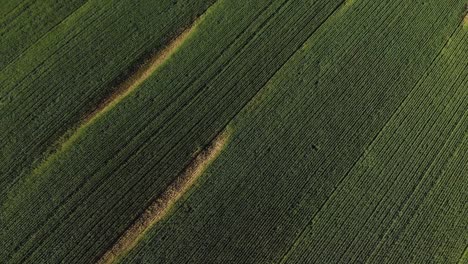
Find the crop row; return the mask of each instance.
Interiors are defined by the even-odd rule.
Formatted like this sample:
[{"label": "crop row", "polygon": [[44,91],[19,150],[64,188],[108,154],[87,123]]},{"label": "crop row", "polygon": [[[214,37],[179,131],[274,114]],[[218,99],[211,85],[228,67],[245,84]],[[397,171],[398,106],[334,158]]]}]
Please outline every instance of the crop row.
[{"label": "crop row", "polygon": [[[456,224],[466,218],[467,211],[463,207],[463,198],[467,192],[452,186],[459,184],[463,187],[463,176],[464,164],[459,162],[464,159],[466,164],[466,155],[462,154],[466,150],[467,114],[462,102],[458,112],[461,117],[457,125],[441,150],[439,156],[449,158],[445,163],[439,159],[432,163],[430,168],[409,201],[405,205],[398,218],[387,231],[384,238],[373,253],[371,260],[405,258],[413,258],[419,261],[436,261],[448,263],[456,262],[462,251],[467,237],[463,235],[463,227]],[[429,76],[426,78],[425,85],[434,87],[436,85],[452,90],[463,89],[467,84],[467,65],[462,59],[468,52],[464,43],[468,35],[466,30],[457,32],[451,40],[449,45],[441,54],[442,59],[438,62],[433,75],[438,78],[444,77],[446,80],[438,80]],[[467,100],[466,88],[458,97],[453,96],[451,102],[447,103],[446,107],[456,105],[456,100]],[[446,212],[442,213],[436,211],[443,204],[451,206],[446,207]],[[426,227],[435,222],[444,225],[434,228],[437,224],[430,228]],[[445,193],[437,198],[437,193],[445,189]],[[414,258],[420,252],[427,252],[427,254]],[[456,151],[453,145],[459,143]],[[425,236],[426,240],[421,240],[420,236]],[[438,228],[446,229],[442,233]],[[408,236],[414,237],[410,240]],[[417,209],[418,213],[414,214]]]},{"label": "crop row", "polygon": [[[440,68],[433,69],[426,79],[419,85],[398,114],[389,122],[366,154],[370,156],[369,160],[364,159],[353,168],[339,187],[314,219],[315,223],[308,227],[299,245],[292,254],[296,262],[301,262],[321,259],[325,261],[362,262],[368,256],[392,221],[397,215],[402,213],[399,208],[413,198],[413,193],[416,188],[421,188],[421,184],[439,177],[437,170],[444,166],[459,144],[468,127],[464,117],[465,113],[463,106],[467,99],[466,87],[466,63],[459,59],[467,52],[459,44],[459,50],[452,55],[453,60],[442,61]],[[342,249],[340,254],[330,254],[338,248]],[[404,212],[406,214],[416,214],[416,210]],[[428,185],[426,190],[418,190],[424,193],[431,189]],[[421,230],[415,229],[413,234],[418,234]],[[428,257],[421,254],[419,260]],[[311,254],[314,252],[324,252],[320,254]],[[431,174],[432,169],[437,171]],[[455,251],[461,249],[451,248]]]},{"label": "crop row", "polygon": [[[346,201],[360,201],[360,193],[338,192],[337,187],[347,182],[349,172],[364,154],[363,166],[378,170],[378,154],[366,151],[396,111],[407,113],[400,106],[408,96],[424,102],[424,97],[410,95],[428,91],[429,87],[417,86],[458,24],[463,2],[442,3],[434,1],[422,5],[403,1],[398,2],[355,1],[336,17],[329,18],[334,23],[326,23],[311,38],[302,51],[295,55],[270,81],[268,91],[258,107],[235,120],[237,131],[228,147],[208,171],[204,180],[187,198],[167,221],[156,226],[147,238],[126,260],[173,263],[215,263],[232,261],[241,262],[277,262],[292,248],[288,260],[303,258],[318,261],[335,260],[355,257],[349,252],[338,252],[337,243],[348,245],[356,238],[344,232],[342,237],[332,228],[319,228],[320,234],[311,234],[308,240],[296,240],[308,224],[321,226],[329,223],[333,228],[340,220],[349,225],[368,219],[341,218],[335,219],[314,217],[317,213],[330,214],[335,210],[327,211],[328,205],[322,208],[328,199],[338,196]],[[433,139],[433,135],[440,132],[442,145],[457,119],[447,118],[447,128],[439,126],[430,131],[428,138]],[[459,115],[460,98],[450,106],[447,116],[454,114]],[[401,203],[401,198],[397,195],[384,200],[386,207]],[[307,251],[310,239],[318,248],[322,245],[316,242],[323,238],[324,250]],[[423,165],[438,157],[433,148]],[[461,85],[447,96],[463,93]],[[415,162],[415,167],[407,167],[404,173],[411,173],[419,164]],[[420,115],[431,108],[427,106],[414,113]],[[366,241],[355,240],[353,246],[363,246]],[[414,157],[423,159],[425,155],[415,152]],[[421,42],[431,43],[420,50]],[[365,192],[370,186],[363,185],[361,191]],[[410,160],[411,155],[397,158]],[[361,236],[370,236],[364,229]],[[356,208],[351,205],[344,213]],[[422,122],[410,117],[411,122]],[[356,209],[367,209],[366,204]],[[367,176],[368,181],[378,179]],[[382,208],[382,217],[387,217]],[[429,139],[417,138],[425,142]],[[391,148],[392,142],[386,142]]]},{"label": "crop row", "polygon": [[[43,159],[65,133],[74,126],[101,101],[111,93],[117,81],[143,57],[149,52],[160,49],[172,38],[204,11],[213,0],[202,0],[186,2],[160,1],[157,5],[152,1],[102,1],[90,0],[54,27],[0,71],[0,82],[2,87],[0,91],[0,147],[1,151],[0,170],[0,184],[4,187],[0,193],[0,200],[4,198],[4,193],[22,174],[26,174]],[[20,30],[19,25],[6,32]],[[28,19],[38,19],[36,15],[32,14]],[[63,7],[70,3],[60,2]],[[7,43],[8,49],[14,44]],[[30,7],[36,10],[41,8]]]},{"label": "crop row", "polygon": [[20,1],[14,0],[2,4],[1,12],[2,10],[6,13],[0,13],[0,37],[2,41],[0,43],[0,53],[2,58],[0,61],[0,69],[2,69],[7,65],[16,59],[27,49],[58,24],[65,18],[76,10],[86,2],[85,0],[76,0],[68,1],[65,6],[63,2],[56,0],[34,1],[29,0],[25,1]]},{"label": "crop row", "polygon": [[[196,149],[207,144],[251,99],[341,2],[335,1],[317,3],[285,1],[261,1],[253,3],[232,3],[223,0],[211,9],[197,31],[177,53],[136,91],[86,130],[73,146],[37,175],[31,175],[13,189],[2,209],[3,219],[9,226],[4,232],[6,253],[13,261],[66,260],[93,260],[103,253],[144,209],[150,200],[159,194],[187,163]],[[30,218],[31,214],[36,217],[33,223]]]}]

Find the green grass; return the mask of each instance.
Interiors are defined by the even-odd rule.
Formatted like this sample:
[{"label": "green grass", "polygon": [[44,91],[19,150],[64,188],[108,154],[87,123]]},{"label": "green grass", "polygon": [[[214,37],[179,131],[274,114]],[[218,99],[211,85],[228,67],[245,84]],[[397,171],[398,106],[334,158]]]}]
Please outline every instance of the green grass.
[{"label": "green grass", "polygon": [[[466,191],[468,112],[467,28],[461,25],[465,3],[461,0],[440,1],[304,0],[244,1],[213,0],[185,1],[91,1],[65,7],[52,1],[34,3],[32,17],[14,19],[0,33],[9,36],[2,49],[6,50],[5,68],[0,67],[0,183],[3,187],[0,191],[0,263],[91,263],[97,261],[201,151],[220,133],[230,127],[229,143],[200,179],[120,262],[127,263],[350,263],[415,262],[456,263],[463,255],[468,242],[466,232]],[[90,123],[83,125],[83,120],[147,54],[159,50],[201,14],[201,19],[192,33],[169,59],[134,91]],[[12,1],[5,9],[4,23],[17,12]],[[18,47],[12,42],[25,37],[17,34],[34,34]],[[29,27],[35,18],[44,20],[39,26]],[[31,31],[22,33],[20,23]]]}]

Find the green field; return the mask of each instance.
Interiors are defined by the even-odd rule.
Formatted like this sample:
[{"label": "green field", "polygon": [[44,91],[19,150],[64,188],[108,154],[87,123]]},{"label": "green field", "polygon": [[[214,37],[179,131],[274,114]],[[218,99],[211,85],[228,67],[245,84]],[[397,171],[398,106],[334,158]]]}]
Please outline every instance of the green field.
[{"label": "green field", "polygon": [[468,3],[464,0],[383,1],[363,0],[238,0],[143,0],[31,1],[7,0],[0,10],[0,263],[468,263]]}]

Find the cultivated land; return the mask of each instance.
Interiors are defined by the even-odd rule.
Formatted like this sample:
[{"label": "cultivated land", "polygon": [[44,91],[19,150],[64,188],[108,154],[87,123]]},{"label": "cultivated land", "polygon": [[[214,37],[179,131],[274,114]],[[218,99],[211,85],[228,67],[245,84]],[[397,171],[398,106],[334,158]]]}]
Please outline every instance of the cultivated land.
[{"label": "cultivated land", "polygon": [[[29,34],[28,23],[42,23],[21,20],[17,23],[25,23],[7,32],[1,46],[13,50],[6,50],[5,63],[0,72],[0,112],[0,146],[1,150],[0,171],[0,185],[9,186],[18,180],[19,175],[28,173],[30,169],[44,158],[46,152],[50,152],[53,145],[67,137],[66,133],[97,106],[129,74],[147,55],[160,49],[192,23],[213,1],[205,0],[185,2],[162,1],[157,6],[148,0],[134,6],[133,1],[112,1],[90,0],[60,21],[55,26]],[[43,19],[51,23],[48,19],[57,20],[57,13],[61,13],[65,5],[46,0],[35,3],[50,12]],[[21,52],[13,41],[18,41],[18,36],[14,35],[15,30],[36,38],[36,42]],[[28,4],[24,2],[18,8]],[[8,30],[9,23],[3,30]],[[46,15],[41,11],[40,16]]]},{"label": "cultivated land", "polygon": [[1,10],[0,115],[0,263],[330,263],[467,263],[468,257],[468,46],[467,3],[462,0],[436,1],[306,0],[238,1],[217,0],[177,1],[70,1],[70,5],[47,1],[11,1]]}]

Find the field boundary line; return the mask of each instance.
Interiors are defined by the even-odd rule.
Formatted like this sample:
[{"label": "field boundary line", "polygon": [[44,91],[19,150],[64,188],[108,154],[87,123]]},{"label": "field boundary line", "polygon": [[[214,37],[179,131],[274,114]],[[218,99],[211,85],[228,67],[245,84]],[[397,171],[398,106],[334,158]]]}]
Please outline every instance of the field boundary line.
[{"label": "field boundary line", "polygon": [[116,241],[111,248],[104,253],[97,263],[112,263],[133,249],[154,224],[158,222],[168,215],[173,207],[194,184],[207,168],[220,154],[227,144],[230,133],[229,127],[215,137],[208,146],[200,152],[166,188],[163,192],[156,197],[145,210],[141,215],[136,218],[133,222]]}]

